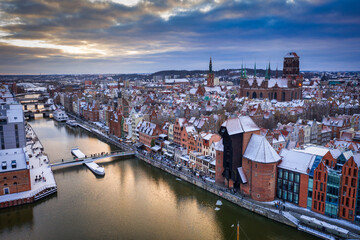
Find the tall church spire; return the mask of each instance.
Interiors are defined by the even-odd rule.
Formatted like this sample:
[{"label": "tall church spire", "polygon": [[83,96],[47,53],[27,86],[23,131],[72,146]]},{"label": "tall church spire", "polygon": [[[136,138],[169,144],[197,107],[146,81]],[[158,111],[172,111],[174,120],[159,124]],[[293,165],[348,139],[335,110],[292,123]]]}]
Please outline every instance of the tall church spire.
[{"label": "tall church spire", "polygon": [[209,73],[212,73],[212,60],[210,56],[209,69]]},{"label": "tall church spire", "polygon": [[243,78],[244,76],[243,68],[243,64],[241,65],[240,78]]},{"label": "tall church spire", "polygon": [[254,78],[256,78],[256,63],[255,61],[254,68]]}]

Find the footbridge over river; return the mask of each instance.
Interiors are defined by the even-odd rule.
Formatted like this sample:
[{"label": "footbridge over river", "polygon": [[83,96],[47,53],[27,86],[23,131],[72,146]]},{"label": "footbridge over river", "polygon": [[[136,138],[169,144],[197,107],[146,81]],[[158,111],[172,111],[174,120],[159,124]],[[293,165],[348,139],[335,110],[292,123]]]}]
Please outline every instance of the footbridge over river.
[{"label": "footbridge over river", "polygon": [[136,154],[132,151],[127,151],[129,152],[117,152],[105,153],[93,154],[93,155],[89,157],[87,156],[84,158],[79,159],[79,158],[68,160],[63,160],[63,161],[50,164],[51,167],[60,167],[71,166],[80,165],[86,163],[92,162],[103,159],[113,157],[132,157]]}]

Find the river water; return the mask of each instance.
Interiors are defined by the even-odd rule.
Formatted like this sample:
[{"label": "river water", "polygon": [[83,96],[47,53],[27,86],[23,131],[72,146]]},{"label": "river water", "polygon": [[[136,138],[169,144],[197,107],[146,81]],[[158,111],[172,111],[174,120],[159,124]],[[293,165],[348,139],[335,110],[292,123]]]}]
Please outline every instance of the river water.
[{"label": "river water", "polygon": [[[114,158],[106,160],[98,164],[105,167],[105,177],[99,178],[84,166],[77,166],[55,169],[54,174],[58,187],[58,193],[39,202],[29,205],[0,210],[0,239],[105,239],[236,239],[236,221],[240,222],[240,239],[314,239],[313,237],[289,227],[275,222],[250,212],[224,200],[220,210],[215,211],[215,203],[219,198],[186,182],[176,180],[176,178],[137,159],[122,160]],[[48,119],[39,119],[29,122],[42,142],[51,162],[56,162],[66,159],[72,158],[70,151],[72,147],[77,146],[86,154],[111,151],[115,148],[103,142],[81,129],[75,129]]]}]

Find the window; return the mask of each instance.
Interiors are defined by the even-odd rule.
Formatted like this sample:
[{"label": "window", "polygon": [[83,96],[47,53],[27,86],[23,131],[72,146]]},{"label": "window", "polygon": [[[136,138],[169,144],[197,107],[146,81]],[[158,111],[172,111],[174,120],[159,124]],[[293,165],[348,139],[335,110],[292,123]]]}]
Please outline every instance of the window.
[{"label": "window", "polygon": [[294,194],[294,203],[298,204],[299,203],[298,199],[298,197],[299,199],[298,194]]},{"label": "window", "polygon": [[3,161],[2,164],[2,169],[5,170],[7,169],[7,165],[6,161]]},{"label": "window", "polygon": [[300,179],[300,175],[299,174],[295,174],[295,182],[298,183],[299,183]]},{"label": "window", "polygon": [[281,170],[280,168],[278,172],[279,178],[282,178],[283,172],[282,168]]},{"label": "window", "polygon": [[284,179],[286,179],[287,181],[288,177],[288,172],[286,171],[284,171]]},{"label": "window", "polygon": [[299,184],[295,183],[294,186],[294,192],[297,193],[299,192]]},{"label": "window", "polygon": [[291,171],[289,174],[289,179],[290,181],[294,181],[294,175]]},{"label": "window", "polygon": [[293,201],[293,194],[294,193],[290,192],[288,194],[288,201],[291,202]]}]

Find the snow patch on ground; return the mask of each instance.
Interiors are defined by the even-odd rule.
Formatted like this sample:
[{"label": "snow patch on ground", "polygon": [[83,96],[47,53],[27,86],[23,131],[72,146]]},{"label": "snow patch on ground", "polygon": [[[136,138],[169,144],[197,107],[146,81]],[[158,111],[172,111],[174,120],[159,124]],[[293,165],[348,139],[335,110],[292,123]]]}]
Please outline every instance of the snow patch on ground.
[{"label": "snow patch on ground", "polygon": [[220,206],[223,205],[222,201],[218,200],[217,199],[216,206]]},{"label": "snow patch on ground", "polygon": [[221,209],[217,207],[216,206],[215,211],[219,211]]}]

